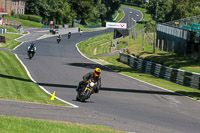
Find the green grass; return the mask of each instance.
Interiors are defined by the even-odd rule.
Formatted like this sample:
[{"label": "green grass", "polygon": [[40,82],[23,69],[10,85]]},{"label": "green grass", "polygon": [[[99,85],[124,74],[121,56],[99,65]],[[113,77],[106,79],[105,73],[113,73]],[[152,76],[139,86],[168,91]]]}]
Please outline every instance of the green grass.
[{"label": "green grass", "polygon": [[21,22],[22,24],[22,26],[27,27],[34,27],[41,28],[42,26],[42,24],[35,22],[27,20],[23,20],[23,19],[16,18],[9,16],[5,16],[5,19],[15,20]]},{"label": "green grass", "polygon": [[115,22],[119,22],[123,17],[124,16],[124,12],[120,9],[118,11],[119,15],[118,16],[115,20]]},{"label": "green grass", "polygon": [[36,84],[32,82],[26,73],[25,70],[18,60],[16,58],[14,55],[14,54],[2,51],[0,51],[0,58],[1,56],[0,65],[0,93],[0,98],[3,99],[7,99],[25,101],[36,102],[40,103],[49,104],[62,105],[66,105],[66,104],[57,100],[50,100],[51,96],[47,94],[42,90]]},{"label": "green grass", "polygon": [[[134,9],[141,11],[143,14],[144,15],[145,12],[145,20],[147,22],[152,20],[151,14],[146,13],[146,10],[143,8],[129,5],[121,4],[121,6]],[[141,21],[137,23],[136,28],[137,30],[141,30],[144,26],[143,25],[143,20],[141,20]],[[143,16],[143,17],[144,17],[144,16]]]},{"label": "green grass", "polygon": [[147,60],[161,64],[165,66],[171,67],[173,68],[180,69],[192,72],[200,73],[200,64],[199,62],[195,62],[195,60],[191,55],[187,55],[185,58],[184,56],[175,54],[176,53],[161,51],[161,50],[156,48],[156,52],[157,53],[153,54],[153,50],[152,45],[148,44],[149,43],[144,43],[144,51],[142,51],[142,35],[140,35],[135,39],[137,40],[130,39],[127,37],[118,41],[118,48],[126,48],[126,46],[129,50],[130,54],[134,55],[139,58]]},{"label": "green grass", "polygon": [[79,124],[67,122],[49,121],[34,119],[26,118],[12,117],[4,116],[0,116],[0,129],[1,133],[109,133],[126,133],[124,132],[123,132],[111,129],[105,126],[87,125],[83,124]]},{"label": "green grass", "polygon": [[19,45],[21,42],[14,40],[15,39],[20,37],[23,36],[19,34],[5,33],[7,34],[3,34],[0,36],[5,36],[6,38],[6,43],[1,43],[0,44],[1,44],[0,47],[1,48],[12,49]]},{"label": "green grass", "polygon": [[10,26],[1,26],[2,28],[6,28],[7,29],[7,33],[8,32],[18,33],[18,30],[17,29]]},{"label": "green grass", "polygon": [[28,34],[28,32],[26,31],[24,31],[23,34]]},{"label": "green grass", "polygon": [[95,55],[99,55],[103,54],[110,53],[111,42],[113,33],[109,33],[101,35],[100,35],[94,38],[84,41],[80,43],[79,44],[78,46],[79,48],[85,55],[90,56]]}]

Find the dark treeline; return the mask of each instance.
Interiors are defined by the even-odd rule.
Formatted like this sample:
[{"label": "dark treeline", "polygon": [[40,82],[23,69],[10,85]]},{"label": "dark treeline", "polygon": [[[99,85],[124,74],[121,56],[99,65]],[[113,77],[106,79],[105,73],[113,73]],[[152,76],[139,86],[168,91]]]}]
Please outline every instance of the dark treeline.
[{"label": "dark treeline", "polygon": [[[156,8],[157,10],[157,21],[160,22],[164,22],[181,19],[184,18],[193,16],[200,15],[200,0],[149,0],[149,3],[146,3],[146,6],[148,13],[152,14],[153,19],[156,20]],[[122,0],[122,2],[126,2],[138,5],[142,7],[145,7],[145,1],[147,0]]]},{"label": "dark treeline", "polygon": [[116,9],[117,10],[120,6],[120,1],[122,0],[27,0],[26,5],[26,14],[32,14],[41,16],[43,19],[43,21],[50,22],[48,21],[53,20],[55,24],[71,23],[73,19],[81,20],[81,23],[84,24],[87,22],[96,24],[99,23],[103,22],[106,20],[110,20]]}]

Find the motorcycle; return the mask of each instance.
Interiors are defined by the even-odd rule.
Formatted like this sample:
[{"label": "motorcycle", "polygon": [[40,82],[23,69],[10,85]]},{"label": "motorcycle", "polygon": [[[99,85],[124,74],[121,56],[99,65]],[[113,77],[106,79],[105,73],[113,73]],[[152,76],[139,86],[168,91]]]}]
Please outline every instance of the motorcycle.
[{"label": "motorcycle", "polygon": [[58,44],[61,40],[61,38],[57,38],[57,42]]},{"label": "motorcycle", "polygon": [[71,32],[69,32],[68,34],[68,38],[69,40],[71,36]]},{"label": "motorcycle", "polygon": [[85,102],[85,100],[89,99],[91,95],[92,95],[94,91],[94,87],[96,87],[97,83],[95,81],[91,80],[89,80],[89,82],[85,85],[81,85],[81,87],[79,91],[77,93],[76,100],[78,101]]},{"label": "motorcycle", "polygon": [[29,52],[28,50],[28,55],[29,59],[33,58],[33,57],[35,53],[35,51],[34,50],[30,50]]}]

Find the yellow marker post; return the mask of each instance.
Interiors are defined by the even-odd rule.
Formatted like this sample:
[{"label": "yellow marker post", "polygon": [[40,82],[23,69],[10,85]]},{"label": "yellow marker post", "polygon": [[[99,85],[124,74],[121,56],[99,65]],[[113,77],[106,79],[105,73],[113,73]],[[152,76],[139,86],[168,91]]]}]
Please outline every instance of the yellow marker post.
[{"label": "yellow marker post", "polygon": [[51,100],[54,100],[55,94],[55,90],[51,98]]}]

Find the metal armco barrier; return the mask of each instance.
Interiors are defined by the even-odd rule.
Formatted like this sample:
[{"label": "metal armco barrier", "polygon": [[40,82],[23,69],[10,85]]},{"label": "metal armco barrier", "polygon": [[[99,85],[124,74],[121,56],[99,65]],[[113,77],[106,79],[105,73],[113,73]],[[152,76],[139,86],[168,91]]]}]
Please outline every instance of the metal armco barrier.
[{"label": "metal armco barrier", "polygon": [[190,72],[178,69],[167,67],[160,64],[148,61],[147,61],[137,58],[134,56],[121,53],[120,54],[120,62],[122,62],[142,72],[146,73],[151,74],[159,78],[160,78],[176,83],[181,85],[186,86],[197,89],[200,89],[200,74],[198,73]]},{"label": "metal armco barrier", "polygon": [[0,28],[0,34],[4,34],[7,33],[7,29],[5,28]]}]

